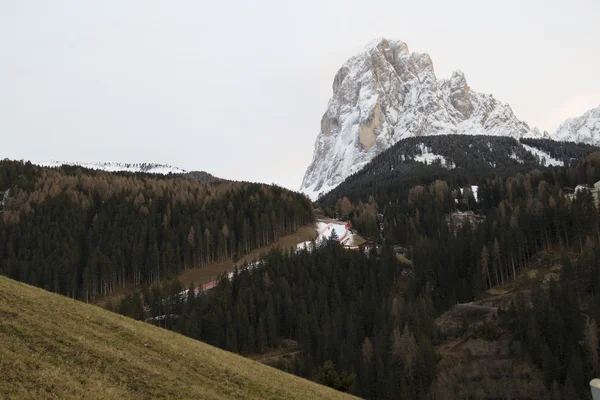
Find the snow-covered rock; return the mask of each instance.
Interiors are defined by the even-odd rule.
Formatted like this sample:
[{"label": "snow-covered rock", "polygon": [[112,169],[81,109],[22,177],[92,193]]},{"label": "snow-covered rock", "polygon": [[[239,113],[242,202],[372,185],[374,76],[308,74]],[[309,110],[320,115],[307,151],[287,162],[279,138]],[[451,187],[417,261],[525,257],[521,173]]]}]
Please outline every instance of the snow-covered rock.
[{"label": "snow-covered rock", "polygon": [[44,167],[59,167],[63,165],[79,166],[90,169],[98,170],[102,170],[110,172],[124,171],[131,172],[139,172],[159,174],[163,174],[165,175],[170,173],[177,174],[182,174],[188,172],[182,169],[168,165],[153,163],[131,163],[109,162],[90,163],[86,162],[48,161],[37,164]]},{"label": "snow-covered rock", "polygon": [[597,146],[600,145],[600,105],[599,107],[589,110],[581,116],[567,119],[550,138],[559,141],[570,141],[580,143],[584,143]]},{"label": "snow-covered rock", "polygon": [[448,80],[437,80],[431,58],[426,54],[409,52],[407,44],[398,40],[379,39],[367,46],[364,52],[349,59],[336,74],[333,84],[333,95],[321,120],[321,128],[315,143],[313,159],[306,172],[300,190],[313,199],[334,188],[350,175],[359,170],[375,156],[401,139],[416,136],[443,134],[482,134],[516,137],[542,137],[540,132],[517,119],[509,105],[500,102],[491,95],[479,93],[471,90],[463,73],[456,70]]}]

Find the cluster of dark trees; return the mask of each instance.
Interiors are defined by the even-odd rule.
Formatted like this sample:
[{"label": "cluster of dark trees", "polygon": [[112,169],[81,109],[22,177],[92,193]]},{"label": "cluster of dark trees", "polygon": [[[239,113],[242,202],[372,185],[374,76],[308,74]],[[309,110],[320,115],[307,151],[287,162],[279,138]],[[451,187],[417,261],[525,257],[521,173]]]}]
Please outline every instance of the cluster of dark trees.
[{"label": "cluster of dark trees", "polygon": [[[155,322],[160,325],[225,349],[243,354],[260,353],[279,346],[281,340],[288,338],[295,340],[304,354],[286,369],[290,372],[315,379],[338,389],[349,390],[358,395],[370,398],[425,398],[435,375],[437,358],[433,346],[439,338],[434,323],[435,313],[431,301],[425,296],[414,297],[402,288],[412,281],[401,276],[401,266],[390,248],[385,247],[379,255],[376,251],[368,253],[344,250],[334,238],[313,251],[285,252],[273,251],[265,257],[258,267],[236,271],[231,282],[224,277],[215,289],[196,294],[189,289],[187,297],[178,296],[181,286],[170,284],[149,288],[143,295],[152,310],[152,316],[173,316]],[[119,310],[133,317],[141,317],[139,295],[125,299]]]},{"label": "cluster of dark trees", "polygon": [[3,201],[0,210],[0,273],[49,290],[91,302],[98,296],[112,293],[118,286],[147,284],[174,276],[186,268],[199,267],[215,261],[231,258],[236,259],[255,249],[270,243],[312,221],[312,203],[302,195],[274,186],[237,182],[225,182],[209,185],[181,177],[95,171],[65,166],[58,169],[39,168],[30,164],[5,160],[0,163],[0,197]]}]

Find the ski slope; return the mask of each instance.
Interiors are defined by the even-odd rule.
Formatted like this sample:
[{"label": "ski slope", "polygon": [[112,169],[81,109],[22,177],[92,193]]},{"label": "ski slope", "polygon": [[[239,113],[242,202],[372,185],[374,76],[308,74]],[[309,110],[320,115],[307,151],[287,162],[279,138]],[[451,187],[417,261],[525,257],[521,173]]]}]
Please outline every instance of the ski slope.
[{"label": "ski slope", "polygon": [[318,245],[323,242],[330,239],[334,231],[335,232],[341,245],[353,245],[353,235],[350,229],[350,222],[346,222],[333,220],[318,220],[315,227],[317,235],[316,241],[308,241],[302,242],[296,245],[296,250],[301,250],[305,249],[312,250],[314,245]]}]

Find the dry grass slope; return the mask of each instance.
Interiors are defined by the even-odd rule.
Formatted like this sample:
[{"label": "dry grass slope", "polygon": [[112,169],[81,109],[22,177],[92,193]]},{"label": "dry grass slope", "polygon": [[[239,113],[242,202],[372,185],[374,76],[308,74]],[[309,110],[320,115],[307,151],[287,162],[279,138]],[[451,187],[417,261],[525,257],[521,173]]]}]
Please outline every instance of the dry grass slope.
[{"label": "dry grass slope", "polygon": [[0,276],[0,398],[120,399],[131,398],[199,398],[205,399],[248,398],[273,399],[333,399],[352,398],[344,394],[183,336],[108,312],[98,307],[85,304],[20,283]]}]

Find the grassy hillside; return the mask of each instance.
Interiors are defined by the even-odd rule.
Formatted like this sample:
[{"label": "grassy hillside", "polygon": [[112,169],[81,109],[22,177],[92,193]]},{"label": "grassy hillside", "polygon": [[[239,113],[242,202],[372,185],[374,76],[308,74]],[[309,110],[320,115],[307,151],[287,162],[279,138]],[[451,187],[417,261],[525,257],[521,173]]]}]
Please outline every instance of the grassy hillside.
[{"label": "grassy hillside", "polygon": [[287,399],[326,399],[351,398],[344,394],[172,332],[126,318],[89,305],[5,278],[0,278],[0,398],[88,398],[192,398],[213,399],[236,398]]}]

